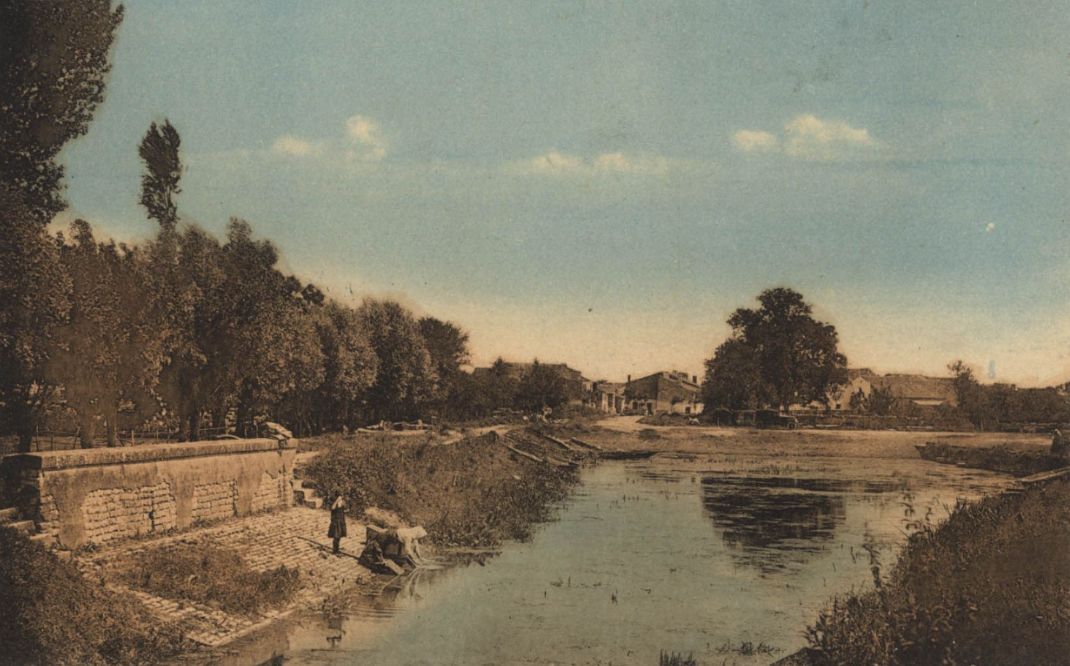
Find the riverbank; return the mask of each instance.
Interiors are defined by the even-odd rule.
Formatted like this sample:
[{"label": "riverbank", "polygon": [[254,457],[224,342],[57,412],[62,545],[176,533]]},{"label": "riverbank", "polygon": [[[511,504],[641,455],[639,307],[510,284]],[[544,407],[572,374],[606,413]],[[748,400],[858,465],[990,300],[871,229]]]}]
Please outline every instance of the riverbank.
[{"label": "riverbank", "polygon": [[607,448],[626,450],[650,449],[662,452],[702,454],[709,453],[768,456],[843,456],[865,458],[919,458],[916,447],[931,442],[974,448],[992,447],[1002,445],[1012,450],[1029,451],[1045,451],[1050,445],[1050,436],[1034,434],[977,432],[973,433],[948,432],[857,430],[826,430],[808,429],[786,430],[707,426],[652,426],[638,423],[638,417],[611,417],[587,428],[580,434],[571,434]]},{"label": "riverbank", "polygon": [[437,437],[326,437],[307,443],[306,478],[326,496],[345,492],[351,504],[350,538],[344,540],[341,556],[331,556],[327,512],[303,507],[233,519],[184,531],[82,550],[65,562],[21,536],[4,530],[3,598],[15,605],[1,628],[5,646],[22,654],[24,663],[153,663],[183,651],[218,648],[239,637],[274,624],[296,611],[312,608],[341,591],[377,592],[386,581],[357,563],[364,541],[360,511],[371,506],[393,510],[410,522],[424,525],[440,552],[495,549],[506,540],[528,540],[536,523],[549,519],[555,503],[564,499],[579,478],[570,454],[532,434],[518,431],[507,441],[494,433],[457,440]]},{"label": "riverbank", "polygon": [[1070,651],[1070,579],[1070,482],[1059,480],[1014,494],[990,496],[974,504],[960,506],[943,525],[935,529],[920,524],[887,576],[874,561],[874,590],[838,597],[808,631],[810,664],[1009,664],[1065,664]]},{"label": "riverbank", "polygon": [[311,443],[322,450],[303,470],[304,482],[328,500],[340,494],[346,497],[351,515],[358,516],[368,507],[392,510],[412,525],[423,525],[435,546],[457,548],[492,548],[507,540],[528,540],[534,525],[550,518],[553,504],[564,499],[579,478],[574,467],[544,462],[546,458],[564,463],[567,453],[519,429],[504,437],[492,432],[443,445],[423,440],[402,442],[385,438],[359,439],[330,436]]},{"label": "riverbank", "polygon": [[1069,461],[1065,456],[1052,454],[1047,450],[1029,450],[1013,449],[1003,444],[992,447],[966,447],[928,441],[924,447],[918,447],[919,454],[924,459],[944,464],[950,464],[998,472],[1020,477],[1052,471],[1066,466]]}]

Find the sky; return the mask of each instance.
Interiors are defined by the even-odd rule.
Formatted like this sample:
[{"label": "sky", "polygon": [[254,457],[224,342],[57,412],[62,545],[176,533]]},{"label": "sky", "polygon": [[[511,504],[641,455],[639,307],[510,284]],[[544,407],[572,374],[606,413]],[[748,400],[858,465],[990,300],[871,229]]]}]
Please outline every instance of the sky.
[{"label": "sky", "polygon": [[179,207],[183,220],[221,234],[230,216],[241,217],[280,248],[284,267],[341,301],[357,303],[365,296],[396,298],[417,311],[457,322],[469,332],[475,364],[498,357],[566,362],[593,378],[618,380],[672,367],[701,376],[703,361],[730,332],[725,319],[770,286],[791,286],[814,305],[816,316],[835,325],[851,367],[940,375],[951,360],[964,359],[986,380],[1041,385],[1070,380],[1070,68],[1069,2],[422,2],[130,1],[115,45],[110,85],[88,133],[64,149],[71,217],[84,217],[103,234],[132,241],[156,232],[137,203],[141,168],[136,149],[150,122],[169,119],[180,132],[185,169]]}]

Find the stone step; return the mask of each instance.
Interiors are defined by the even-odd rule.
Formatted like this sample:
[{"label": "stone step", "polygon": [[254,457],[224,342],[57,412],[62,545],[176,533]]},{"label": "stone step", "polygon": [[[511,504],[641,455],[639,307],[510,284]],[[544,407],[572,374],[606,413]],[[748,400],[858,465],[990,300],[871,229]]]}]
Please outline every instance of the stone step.
[{"label": "stone step", "polygon": [[32,534],[36,532],[36,526],[33,520],[19,520],[17,521],[12,521],[8,522],[3,526],[10,528],[15,529],[26,534]]},{"label": "stone step", "polygon": [[0,509],[0,525],[18,520],[19,515],[19,509],[12,507]]},{"label": "stone step", "polygon": [[307,489],[295,489],[293,494],[295,504],[318,509],[323,507],[323,499],[314,493],[314,492]]},{"label": "stone step", "polygon": [[56,543],[56,539],[52,534],[46,533],[38,533],[40,534],[35,534],[29,537],[30,541],[38,543],[46,548],[50,548]]}]

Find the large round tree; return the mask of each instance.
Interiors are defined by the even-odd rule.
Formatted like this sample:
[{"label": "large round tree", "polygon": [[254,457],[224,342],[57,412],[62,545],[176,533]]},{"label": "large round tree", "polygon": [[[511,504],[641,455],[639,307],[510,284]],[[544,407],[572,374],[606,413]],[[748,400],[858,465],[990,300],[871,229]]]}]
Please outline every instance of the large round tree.
[{"label": "large round tree", "polygon": [[814,319],[811,307],[798,292],[788,288],[774,288],[764,291],[758,298],[760,305],[758,309],[739,308],[727,319],[733,333],[706,362],[706,373],[703,391],[707,407],[749,408],[775,406],[786,410],[791,404],[827,403],[829,392],[846,381],[846,357],[838,351],[838,336],[834,326]]}]

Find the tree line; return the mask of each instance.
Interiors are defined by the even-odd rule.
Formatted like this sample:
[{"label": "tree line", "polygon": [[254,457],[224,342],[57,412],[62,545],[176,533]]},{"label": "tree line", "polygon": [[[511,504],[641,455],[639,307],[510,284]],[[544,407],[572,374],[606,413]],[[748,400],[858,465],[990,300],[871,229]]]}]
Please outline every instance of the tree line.
[{"label": "tree line", "polygon": [[181,224],[181,136],[169,121],[151,124],[137,149],[143,165],[140,202],[156,229],[152,239],[135,245],[99,238],[84,219],[55,234],[48,226],[67,205],[63,197],[64,167],[57,157],[65,144],[84,133],[105,93],[111,45],[124,13],[106,0],[73,0],[29,3],[0,0],[0,219],[0,435],[17,435],[19,448],[26,451],[39,428],[67,421],[85,446],[102,436],[115,445],[121,432],[151,423],[177,428],[182,439],[197,439],[202,427],[269,417],[304,432],[340,429],[383,419],[473,418],[503,407],[560,404],[559,386],[537,363],[519,380],[496,372],[477,378],[461,369],[469,361],[468,334],[455,324],[429,316],[421,318],[394,301],[370,299],[355,308],[326,297],[320,289],[280,270],[276,246],[255,236],[250,222],[231,218],[222,240],[195,225]]},{"label": "tree line", "polygon": [[[763,291],[758,298],[760,308],[738,308],[727,320],[733,331],[707,361],[702,393],[706,410],[721,408],[731,410],[774,408],[785,410],[794,405],[817,405],[829,409],[830,395],[847,382],[847,359],[838,349],[838,336],[835,327],[812,317],[812,308],[797,291],[779,287]],[[885,416],[929,417],[967,421],[977,429],[992,429],[1006,423],[1070,423],[1070,396],[1056,388],[1021,388],[1005,383],[981,384],[967,365],[961,360],[948,365],[956,404],[944,404],[926,411],[914,403],[897,397],[888,386],[874,386],[869,394],[859,391],[849,397],[848,408],[857,413]]]}]

